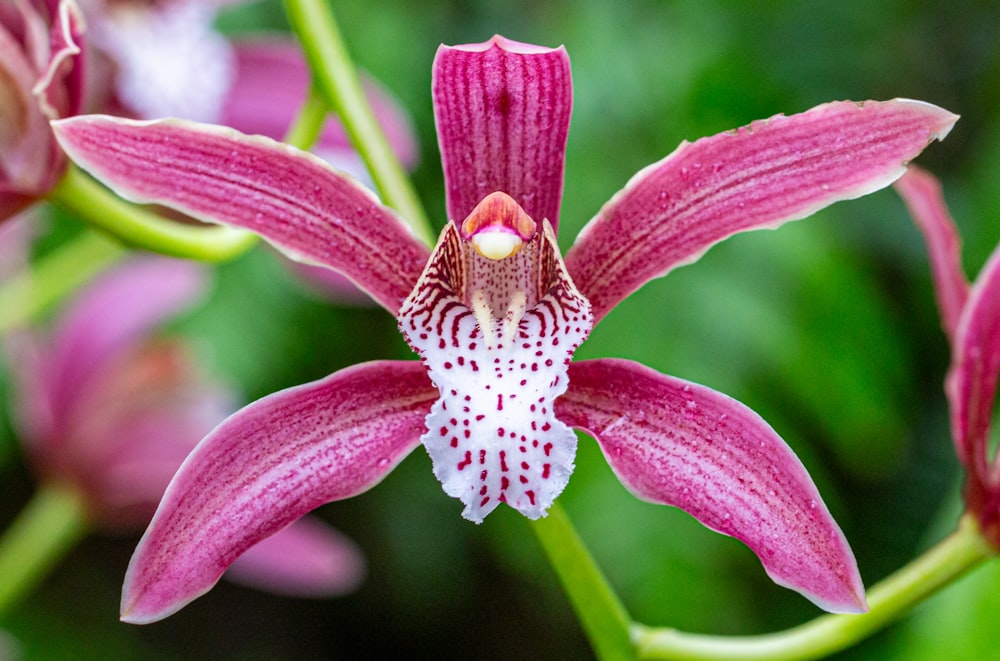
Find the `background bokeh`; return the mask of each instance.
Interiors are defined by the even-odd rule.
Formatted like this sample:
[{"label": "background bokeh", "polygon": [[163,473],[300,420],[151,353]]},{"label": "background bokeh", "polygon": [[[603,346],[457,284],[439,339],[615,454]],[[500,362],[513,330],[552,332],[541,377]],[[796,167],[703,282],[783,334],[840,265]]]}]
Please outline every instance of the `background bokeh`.
[{"label": "background bokeh", "polygon": [[[353,56],[400,97],[412,112],[424,154],[414,179],[437,228],[444,224],[442,184],[430,103],[431,62],[438,44],[481,41],[495,34],[547,45],[565,44],[572,60],[575,94],[561,228],[561,246],[640,168],[665,156],[680,142],[831,100],[906,97],[928,100],[963,116],[947,141],[931,147],[919,162],[940,176],[965,241],[965,265],[973,275],[1000,238],[1000,7],[996,3],[841,0],[835,3],[767,2],[442,1],[338,0],[332,3]],[[713,249],[703,259],[647,286],[608,316],[578,353],[578,357],[620,356],[717,388],[748,404],[772,424],[802,458],[852,545],[867,585],[882,578],[945,534],[955,523],[960,476],[949,438],[941,383],[949,357],[936,314],[923,244],[892,190],[841,204],[778,231],[743,234]],[[329,601],[282,599],[225,583],[162,623],[139,628],[116,621],[121,578],[137,538],[90,537],[1,625],[20,641],[28,659],[586,659],[592,653],[525,521],[501,507],[479,527],[460,519],[460,503],[444,495],[419,449],[371,493],[320,509],[320,515],[360,543],[369,560],[369,579],[357,594]],[[801,597],[770,583],[753,554],[737,542],[709,532],[682,512],[638,502],[619,485],[591,440],[582,437],[577,469],[561,500],[635,619],[707,633],[762,633],[808,620],[820,612]],[[265,248],[218,268],[214,292],[205,306],[172,325],[192,338],[207,365],[237,387],[246,401],[363,360],[412,356],[382,309],[335,306],[309,294]],[[996,659],[1000,574],[990,565],[918,609],[915,615],[838,659]],[[10,521],[32,494],[32,484],[7,425],[0,429],[0,526]],[[280,3],[270,0],[229,10],[220,21],[229,33],[287,28]]]}]

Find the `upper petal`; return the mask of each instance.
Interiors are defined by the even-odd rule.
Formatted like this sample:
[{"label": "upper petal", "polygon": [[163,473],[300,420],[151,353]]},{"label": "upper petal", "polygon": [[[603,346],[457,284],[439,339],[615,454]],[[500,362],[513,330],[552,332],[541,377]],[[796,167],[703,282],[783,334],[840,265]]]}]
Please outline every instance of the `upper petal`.
[{"label": "upper petal", "polygon": [[616,475],[631,492],[643,499],[682,508],[710,528],[743,541],[757,554],[771,578],[778,584],[795,589],[821,607],[832,612],[859,612],[865,610],[864,591],[856,563],[844,536],[828,512],[809,475],[793,452],[761,418],[739,402],[708,388],[669,377],[638,364],[612,358],[571,363],[569,390],[555,405],[559,419],[594,436]]},{"label": "upper petal", "polygon": [[438,394],[427,379],[423,366],[414,361],[382,361],[357,365],[315,382],[281,391],[251,404],[227,419],[198,445],[175,476],[129,565],[122,596],[122,616],[125,621],[144,623],[165,617],[211,588],[222,573],[241,553],[320,505],[359,494],[378,482],[419,443],[428,410]]},{"label": "upper petal", "polygon": [[990,428],[996,396],[998,378],[1000,374],[1000,245],[994,251],[970,290],[967,301],[956,327],[951,364],[946,381],[946,391],[950,402],[952,432],[960,459],[980,479],[993,482],[998,476],[987,477],[986,466],[988,461]]},{"label": "upper petal", "polygon": [[58,139],[71,158],[121,195],[133,201],[165,204],[198,219],[253,230],[295,260],[327,266],[343,273],[394,314],[411,290],[430,252],[392,211],[381,204],[372,193],[349,177],[335,171],[320,159],[262,136],[246,136],[231,129],[178,120],[142,122],[94,115],[71,118],[52,123]]},{"label": "upper petal", "polygon": [[640,171],[581,232],[566,256],[567,268],[582,293],[591,301],[597,320],[650,279],[664,275],[675,267],[695,260],[711,246],[737,232],[774,227],[791,220],[800,219],[836,201],[861,196],[888,185],[905,171],[906,162],[918,155],[931,140],[944,138],[958,117],[930,104],[905,99],[886,102],[832,102],[791,117],[779,116],[681,146],[666,158]]},{"label": "upper petal", "polygon": [[906,174],[895,183],[895,189],[903,199],[914,221],[922,233],[929,253],[930,263],[942,325],[949,338],[953,338],[959,317],[968,295],[969,284],[961,263],[961,242],[957,229],[944,201],[940,183],[933,175],[915,166],[910,166]]},{"label": "upper petal", "polygon": [[564,48],[552,49],[520,43],[497,36],[484,43],[439,48],[433,66],[433,98],[439,144],[445,176],[448,218],[461,223],[484,197],[496,191],[507,193],[537,222],[547,219],[556,229],[562,193],[565,150],[572,104],[572,88],[569,60]]}]

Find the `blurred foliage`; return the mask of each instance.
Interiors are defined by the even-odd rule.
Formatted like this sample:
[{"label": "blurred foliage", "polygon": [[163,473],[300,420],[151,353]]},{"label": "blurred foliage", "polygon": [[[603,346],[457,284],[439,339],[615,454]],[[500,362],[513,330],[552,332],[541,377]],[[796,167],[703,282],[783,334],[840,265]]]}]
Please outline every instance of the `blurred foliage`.
[{"label": "blurred foliage", "polygon": [[[338,0],[333,5],[356,60],[380,79],[409,106],[423,144],[423,162],[414,177],[432,218],[442,226],[443,191],[429,96],[431,64],[437,44],[482,41],[495,33],[545,45],[565,44],[573,62],[575,105],[569,145],[561,243],[567,249],[577,231],[638,169],[667,155],[680,142],[835,99],[913,97],[936,103],[964,116],[946,142],[931,147],[920,163],[940,175],[966,242],[966,263],[974,274],[1000,237],[1000,57],[1000,7],[994,2],[720,2],[486,1]],[[801,455],[850,541],[869,585],[897,568],[954,525],[955,512],[935,517],[956,495],[959,473],[951,449],[941,386],[948,354],[936,316],[923,246],[894,193],[885,191],[778,230],[739,236],[634,295],[596,329],[578,357],[621,356],[720,389],[759,411]],[[370,580],[357,594],[337,600],[313,602],[270,597],[224,583],[167,621],[142,628],[117,623],[118,588],[136,538],[87,540],[4,626],[20,640],[27,659],[297,659],[412,658],[581,659],[591,653],[525,522],[503,507],[478,528],[459,518],[460,504],[444,495],[420,449],[371,493],[321,509],[321,515],[359,542],[369,556]],[[638,502],[616,481],[593,443],[582,437],[578,466],[562,501],[633,615],[643,622],[713,633],[755,633],[791,625],[819,614],[807,601],[770,583],[753,555],[738,543],[707,531],[682,512]],[[366,359],[410,356],[390,317],[379,309],[333,306],[309,294],[264,248],[219,269],[210,303],[174,326],[197,342],[206,362],[250,399]],[[841,658],[984,659],[996,649],[997,566],[992,566],[923,607],[912,621],[876,637]],[[30,476],[12,457],[10,430],[3,426],[4,485],[0,521],[9,521],[31,494]],[[220,26],[233,33],[286,28],[279,2],[268,1],[229,9]]]}]

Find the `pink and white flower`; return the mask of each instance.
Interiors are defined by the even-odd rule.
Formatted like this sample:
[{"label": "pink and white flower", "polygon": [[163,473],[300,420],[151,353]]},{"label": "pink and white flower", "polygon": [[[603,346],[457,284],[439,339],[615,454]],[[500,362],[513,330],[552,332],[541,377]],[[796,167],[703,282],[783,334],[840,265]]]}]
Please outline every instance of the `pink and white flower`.
[{"label": "pink and white flower", "polygon": [[226,565],[246,549],[321,504],[366,492],[422,442],[446,491],[464,502],[463,516],[478,522],[503,501],[531,518],[543,517],[572,474],[578,428],[596,439],[616,476],[639,498],[683,508],[711,528],[740,539],[756,552],[771,577],[833,612],[865,610],[863,587],[851,550],[800,461],[758,415],[725,395],[622,359],[571,362],[573,351],[598,321],[643,284],[697,258],[711,246],[735,233],[802,218],[837,200],[857,197],[891,184],[930,141],[945,136],[957,117],[939,108],[915,101],[829,103],[792,117],[778,116],[689,144],[638,173],[594,218],[562,259],[556,240],[572,94],[567,52],[519,43],[498,36],[482,44],[440,48],[434,64],[433,97],[446,183],[448,221],[433,252],[415,238],[404,223],[365,189],[316,158],[275,142],[189,121],[133,122],[94,115],[54,123],[60,141],[73,159],[128,199],[166,204],[199,218],[255,231],[289,256],[344,273],[391,313],[422,361],[379,361],[356,365],[318,381],[273,394],[239,411],[207,436],[176,475],[130,565],[123,597],[123,619],[143,623],[164,617],[211,588]]}]

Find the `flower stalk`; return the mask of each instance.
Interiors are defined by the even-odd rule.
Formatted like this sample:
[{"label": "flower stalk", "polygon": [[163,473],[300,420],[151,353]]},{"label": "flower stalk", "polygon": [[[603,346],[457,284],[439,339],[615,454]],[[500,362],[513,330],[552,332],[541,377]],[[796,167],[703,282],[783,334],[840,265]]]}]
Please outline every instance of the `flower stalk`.
[{"label": "flower stalk", "polygon": [[918,604],[994,555],[995,551],[987,544],[975,520],[965,514],[954,532],[925,553],[870,589],[867,594],[870,611],[855,615],[824,615],[804,624],[778,633],[755,636],[732,636],[726,637],[690,634],[671,629],[634,625],[633,632],[640,658],[697,661],[737,659],[745,661],[761,660],[788,661],[819,658],[850,647],[896,620]]},{"label": "flower stalk", "polygon": [[397,211],[424,243],[432,245],[434,236],[418,197],[413,187],[378,123],[362,89],[361,83],[345,45],[334,16],[324,0],[285,0],[286,13],[299,38],[317,84],[322,90],[331,106],[338,114],[355,148],[365,162],[382,198],[387,205]]},{"label": "flower stalk", "polygon": [[224,261],[240,255],[256,243],[257,237],[250,233],[223,227],[207,227],[183,224],[169,220],[124,201],[91,179],[75,167],[70,166],[60,182],[53,188],[48,197],[50,201],[85,220],[93,227],[120,239],[131,247],[146,249],[166,255],[203,261]]},{"label": "flower stalk", "polygon": [[65,552],[83,538],[89,527],[84,501],[76,490],[51,484],[41,486],[34,497],[0,539],[0,616],[4,613],[24,595],[29,592],[63,556]]},{"label": "flower stalk", "polygon": [[0,336],[13,328],[27,324],[126,254],[126,250],[122,244],[96,232],[84,231],[71,241],[61,246],[7,281],[0,288]]},{"label": "flower stalk", "polygon": [[572,524],[564,509],[557,500],[550,508],[547,517],[531,521],[530,525],[560,581],[591,643],[597,657],[603,661],[632,659],[635,655],[629,632],[630,617]]}]

